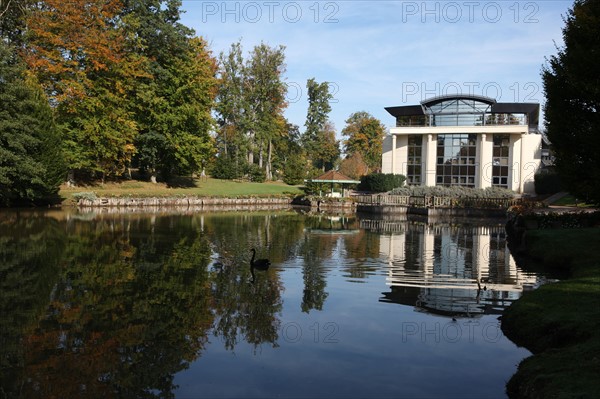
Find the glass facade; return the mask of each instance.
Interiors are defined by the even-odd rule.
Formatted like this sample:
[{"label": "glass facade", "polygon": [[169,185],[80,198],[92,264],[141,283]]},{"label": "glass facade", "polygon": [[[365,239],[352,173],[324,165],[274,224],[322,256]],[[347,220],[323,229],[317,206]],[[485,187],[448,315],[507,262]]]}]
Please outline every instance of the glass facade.
[{"label": "glass facade", "polygon": [[495,134],[493,137],[492,180],[492,186],[508,188],[509,164],[510,136],[505,134]]},{"label": "glass facade", "polygon": [[396,127],[400,127],[421,126],[429,126],[428,118],[427,115],[408,115],[406,116],[401,116],[396,119]]},{"label": "glass facade", "polygon": [[420,185],[422,181],[422,141],[423,137],[420,135],[409,135],[408,138],[407,181],[407,185]]},{"label": "glass facade", "polygon": [[491,113],[491,104],[486,102],[470,99],[447,99],[431,105],[423,105],[424,114],[420,115],[405,115],[397,117],[396,122],[396,127],[421,126],[469,126],[504,125],[528,125],[527,115],[524,113]]},{"label": "glass facade", "polygon": [[470,187],[475,187],[477,144],[477,134],[442,134],[437,136],[436,186],[452,186],[456,185]]}]

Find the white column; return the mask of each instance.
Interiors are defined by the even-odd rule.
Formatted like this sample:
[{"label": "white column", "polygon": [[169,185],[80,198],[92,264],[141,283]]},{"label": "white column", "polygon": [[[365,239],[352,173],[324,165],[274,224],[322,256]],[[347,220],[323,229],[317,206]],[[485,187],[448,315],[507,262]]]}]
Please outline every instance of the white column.
[{"label": "white column", "polygon": [[492,183],[492,179],[493,165],[492,161],[493,149],[493,140],[488,140],[487,135],[484,133],[480,135],[480,144],[478,153],[479,165],[478,172],[479,176],[478,181],[478,186],[475,188],[484,188],[491,187]]},{"label": "white column", "polygon": [[428,134],[424,137],[425,139],[423,145],[425,150],[423,156],[423,172],[424,177],[423,184],[427,186],[436,186],[436,167],[437,147],[436,142],[433,134]]},{"label": "white column", "polygon": [[524,162],[524,147],[523,149],[524,141],[524,134],[522,134],[520,140],[520,159],[519,184],[518,193],[523,194],[524,176],[524,169],[525,171]]},{"label": "white column", "polygon": [[397,148],[396,153],[395,159],[396,169],[394,173],[402,174],[406,176],[407,172],[408,150],[408,135],[399,135],[396,139],[396,143],[399,147]]},{"label": "white column", "polygon": [[392,158],[391,161],[391,173],[394,174],[396,173],[396,167],[395,169],[396,161],[396,135],[392,134],[392,150],[391,154]]}]

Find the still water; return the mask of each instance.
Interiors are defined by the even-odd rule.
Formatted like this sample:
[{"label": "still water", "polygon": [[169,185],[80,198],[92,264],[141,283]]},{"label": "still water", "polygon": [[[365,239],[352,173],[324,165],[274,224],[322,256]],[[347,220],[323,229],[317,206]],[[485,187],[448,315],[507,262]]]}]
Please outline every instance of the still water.
[{"label": "still water", "polygon": [[[467,398],[504,397],[505,384],[529,352],[511,343],[500,331],[499,314],[525,291],[536,288],[545,278],[519,269],[507,249],[502,221],[427,221],[420,219],[375,219],[371,216],[308,215],[298,211],[246,212],[99,213],[70,211],[28,212],[1,211],[0,216],[0,322],[1,398],[152,397],[200,398],[205,397],[346,397]],[[255,283],[250,283],[250,248],[257,248],[257,257],[271,260],[268,271],[257,271]]]}]

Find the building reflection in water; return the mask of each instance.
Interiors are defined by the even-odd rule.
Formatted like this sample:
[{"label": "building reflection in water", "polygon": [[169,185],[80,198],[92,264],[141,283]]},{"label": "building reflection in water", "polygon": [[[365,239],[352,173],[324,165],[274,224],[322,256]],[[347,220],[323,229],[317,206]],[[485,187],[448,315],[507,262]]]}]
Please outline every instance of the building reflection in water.
[{"label": "building reflection in water", "polygon": [[418,311],[458,317],[476,317],[486,314],[499,314],[525,291],[533,289],[543,282],[543,278],[525,272],[518,268],[507,247],[504,225],[500,220],[497,224],[487,222],[479,224],[470,221],[466,224],[427,220],[427,222],[402,219],[386,220],[361,220],[361,227],[380,232],[380,253],[389,262],[386,282],[390,288],[390,292],[384,292],[380,301],[415,306]]}]

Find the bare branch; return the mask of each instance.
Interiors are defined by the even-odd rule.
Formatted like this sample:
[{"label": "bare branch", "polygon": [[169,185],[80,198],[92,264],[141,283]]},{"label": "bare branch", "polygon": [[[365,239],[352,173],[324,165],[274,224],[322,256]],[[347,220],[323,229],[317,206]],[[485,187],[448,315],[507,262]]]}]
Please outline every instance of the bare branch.
[{"label": "bare branch", "polygon": [[[4,10],[5,11],[0,11],[0,18],[7,12],[10,7],[12,0],[8,0],[8,1]],[[2,0],[0,0],[0,10],[2,10]]]}]

